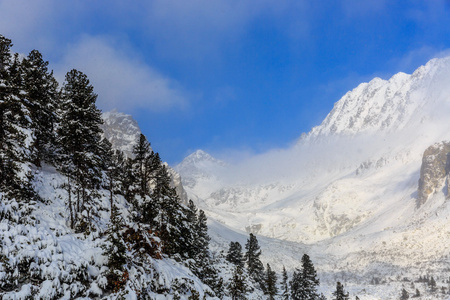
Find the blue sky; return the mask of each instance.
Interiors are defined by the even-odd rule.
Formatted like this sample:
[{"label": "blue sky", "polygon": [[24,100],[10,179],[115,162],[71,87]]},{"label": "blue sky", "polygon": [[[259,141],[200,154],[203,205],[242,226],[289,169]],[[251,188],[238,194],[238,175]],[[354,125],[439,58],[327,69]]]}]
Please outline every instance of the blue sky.
[{"label": "blue sky", "polygon": [[166,161],[174,165],[196,149],[203,149],[219,157],[232,159],[263,152],[269,149],[289,147],[305,132],[321,122],[339,98],[360,83],[376,76],[386,79],[400,71],[409,73],[432,58],[446,55],[450,46],[450,1],[439,0],[427,1],[344,0],[340,1],[226,0],[180,0],[118,1],[0,0],[0,33],[13,40],[15,51],[26,54],[33,49],[40,50],[60,80],[73,67],[87,74],[99,96],[98,105],[104,112],[114,108],[133,115],[154,147]]}]

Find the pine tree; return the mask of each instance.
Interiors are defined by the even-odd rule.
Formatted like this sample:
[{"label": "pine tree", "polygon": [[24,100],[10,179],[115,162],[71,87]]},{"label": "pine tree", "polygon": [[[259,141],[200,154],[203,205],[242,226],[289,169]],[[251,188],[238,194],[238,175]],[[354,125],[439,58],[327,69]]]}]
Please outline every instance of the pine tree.
[{"label": "pine tree", "polygon": [[260,247],[256,238],[251,232],[250,235],[245,246],[246,249],[245,258],[247,265],[248,274],[258,283],[263,287],[263,279],[264,267],[260,259],[261,252]]},{"label": "pine tree", "polygon": [[[151,225],[155,229],[164,245],[165,252],[170,255],[178,254],[182,257],[189,258],[189,250],[192,244],[192,224],[188,224],[187,219],[188,212],[186,207],[181,204],[175,189],[171,185],[171,179],[164,164],[160,164],[158,169],[155,173],[154,179],[154,188],[151,197],[151,201],[152,208],[156,215],[152,220]],[[159,154],[154,156],[159,160]],[[201,238],[198,243],[202,242]]]},{"label": "pine tree", "polygon": [[[134,204],[135,200],[135,196],[136,192],[135,185],[135,173],[133,169],[132,159],[125,157],[122,154],[122,157],[118,156],[118,159],[123,159],[123,161],[119,161],[120,165],[120,170],[119,179],[118,179],[122,187],[121,192],[126,200],[130,203]],[[135,219],[139,218],[139,213],[136,211],[132,211]]]},{"label": "pine tree", "polygon": [[267,264],[266,272],[265,277],[265,289],[264,293],[270,297],[267,299],[273,300],[277,294],[278,293],[276,272],[272,270],[269,264]]},{"label": "pine tree", "polygon": [[136,177],[138,184],[138,194],[144,199],[146,195],[150,195],[150,186],[149,188],[151,174],[159,168],[160,162],[156,162],[156,167],[153,163],[153,157],[154,155],[149,143],[144,135],[140,133],[140,137],[138,142],[133,149],[133,153],[135,156],[133,160],[133,166],[135,170]]},{"label": "pine tree", "polygon": [[317,274],[313,264],[308,255],[304,254],[302,258],[302,276],[304,281],[304,285],[307,297],[306,299],[313,299],[318,296],[317,295],[317,288],[319,285],[319,279],[317,278]]},{"label": "pine tree", "polygon": [[[155,192],[157,181],[158,173],[162,167],[162,164],[158,154],[152,151],[150,145],[145,136],[141,134],[138,142],[133,149],[132,169],[134,182],[130,182],[129,190],[133,196],[131,200],[135,208],[137,221],[156,227],[155,218],[157,217],[160,206],[161,194],[155,194]],[[154,190],[151,190],[150,186],[154,186]],[[137,199],[134,195],[140,195]]]},{"label": "pine tree", "polygon": [[241,267],[237,265],[234,270],[233,273],[232,277],[229,284],[228,285],[228,290],[230,295],[233,300],[239,300],[246,299],[247,287],[243,273],[243,271]]},{"label": "pine tree", "polygon": [[349,298],[349,294],[347,293],[349,292],[345,293],[344,286],[338,281],[336,286],[336,290],[337,291],[333,292],[333,300],[348,300]]},{"label": "pine tree", "polygon": [[19,205],[18,209],[24,214],[30,213],[34,201],[39,200],[38,196],[34,191],[31,185],[33,178],[32,174],[28,171],[30,167],[29,152],[25,144],[25,140],[27,137],[27,129],[30,125],[28,115],[30,114],[26,105],[26,100],[23,95],[23,77],[21,71],[21,64],[17,54],[13,55],[11,51],[12,42],[0,34],[0,192],[2,193],[3,201],[14,199],[18,201]]},{"label": "pine tree", "polygon": [[24,89],[31,120],[31,127],[34,136],[32,144],[32,154],[33,163],[37,166],[41,166],[41,162],[44,161],[53,163],[54,159],[53,155],[55,142],[55,128],[57,120],[56,111],[57,103],[59,95],[57,82],[53,75],[48,69],[48,62],[43,60],[42,54],[36,50],[32,50],[22,63]]},{"label": "pine tree", "polygon": [[302,258],[302,269],[300,270],[296,269],[293,275],[293,277],[290,283],[291,291],[291,298],[295,300],[306,299],[304,300],[315,299],[318,297],[317,288],[319,284],[319,279],[317,278],[317,274],[313,265],[308,255],[304,254]]},{"label": "pine tree", "polygon": [[196,239],[194,243],[194,247],[196,250],[196,259],[198,263],[204,266],[210,263],[210,257],[209,246],[210,238],[208,234],[207,218],[203,210],[199,210],[197,220],[195,224],[195,237]]},{"label": "pine tree", "polygon": [[239,265],[242,269],[244,266],[244,259],[242,251],[242,247],[240,243],[238,242],[230,242],[230,244],[228,252],[226,258],[226,260],[236,265]]},{"label": "pine tree", "polygon": [[282,299],[284,300],[288,300],[289,298],[289,294],[288,277],[287,272],[284,266],[283,265],[282,278],[281,286],[282,292]]},{"label": "pine tree", "polygon": [[405,300],[409,299],[409,293],[403,288],[401,293],[400,300]]},{"label": "pine tree", "polygon": [[433,293],[436,292],[437,289],[437,285],[435,280],[433,276],[432,275],[429,281],[429,285],[432,293],[433,291]]},{"label": "pine tree", "polygon": [[[208,234],[207,219],[205,214],[203,210],[199,210],[196,222],[194,227],[194,231],[193,235],[195,238],[193,245],[193,247],[197,253],[194,256],[195,264],[198,276],[201,280],[216,290],[215,288],[219,279],[218,273],[214,266],[212,259],[210,254],[209,245],[210,238]],[[190,246],[190,242],[188,238],[186,241],[186,246]]]},{"label": "pine tree", "polygon": [[106,275],[108,282],[108,288],[114,292],[119,291],[124,285],[128,277],[128,273],[125,270],[124,266],[126,262],[126,246],[122,236],[121,231],[125,224],[116,205],[113,204],[111,213],[111,217],[107,232],[107,236],[103,254],[109,258],[107,264],[108,270]]},{"label": "pine tree", "polygon": [[[61,123],[58,129],[58,143],[60,150],[58,166],[61,172],[68,177],[69,207],[69,211],[74,211],[74,221],[72,225],[77,231],[87,233],[92,229],[93,219],[98,214],[98,206],[97,202],[99,195],[97,190],[101,182],[102,152],[100,144],[100,127],[102,123],[101,114],[95,105],[97,95],[93,92],[93,88],[85,74],[76,70],[72,70],[67,73],[62,93],[61,112]],[[70,201],[73,190],[76,197],[75,202]]]},{"label": "pine tree", "polygon": [[291,281],[290,280],[291,299],[296,300],[300,300],[305,299],[306,296],[303,289],[303,280],[301,271],[299,269],[295,269],[294,273],[293,273]]},{"label": "pine tree", "polygon": [[119,177],[122,170],[119,161],[122,156],[123,159],[123,155],[120,151],[112,149],[112,144],[105,138],[103,138],[100,143],[102,151],[102,169],[106,171],[104,173],[103,184],[103,188],[109,191],[110,211],[112,219],[112,214],[114,202],[114,195],[120,191]]}]

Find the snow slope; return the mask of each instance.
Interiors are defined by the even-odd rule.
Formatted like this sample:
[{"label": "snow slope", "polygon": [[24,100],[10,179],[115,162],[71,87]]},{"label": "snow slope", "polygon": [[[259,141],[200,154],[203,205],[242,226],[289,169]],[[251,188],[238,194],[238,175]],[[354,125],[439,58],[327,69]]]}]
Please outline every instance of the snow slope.
[{"label": "snow slope", "polygon": [[[225,247],[230,239],[242,240],[248,232],[256,233],[263,242],[263,257],[280,271],[283,262],[291,270],[296,268],[303,252],[309,253],[318,267],[322,280],[330,289],[334,288],[336,280],[344,281],[362,299],[390,299],[398,296],[403,283],[396,276],[416,278],[427,273],[440,277],[439,286],[447,286],[450,251],[450,204],[444,193],[440,191],[431,196],[423,206],[417,207],[417,190],[423,152],[430,145],[450,138],[450,57],[432,60],[409,75],[400,72],[388,80],[376,78],[368,83],[363,83],[342,97],[321,124],[302,136],[294,147],[262,154],[235,165],[225,164],[198,150],[175,168],[181,175],[189,196],[197,200],[212,221],[213,227],[211,231],[215,241]],[[382,287],[368,285],[374,277],[381,278]],[[429,300],[447,296],[433,294]],[[421,287],[423,295],[427,287]]]}]

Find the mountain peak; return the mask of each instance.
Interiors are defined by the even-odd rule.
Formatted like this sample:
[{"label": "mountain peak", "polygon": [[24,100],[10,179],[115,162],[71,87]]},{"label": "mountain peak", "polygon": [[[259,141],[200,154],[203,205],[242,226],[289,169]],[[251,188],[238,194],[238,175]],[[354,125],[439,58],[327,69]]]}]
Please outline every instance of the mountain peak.
[{"label": "mountain peak", "polygon": [[303,136],[301,140],[311,140],[332,135],[341,135],[352,136],[360,133],[393,132],[405,127],[407,123],[414,119],[418,119],[418,114],[424,115],[423,107],[432,108],[435,102],[435,98],[430,96],[430,91],[442,89],[440,84],[444,83],[450,71],[450,57],[436,59],[432,59],[425,65],[420,67],[410,75],[401,72],[394,75],[387,81],[377,77],[366,83],[362,83],[352,90],[346,93],[334,106],[321,125],[315,127],[307,134]]},{"label": "mountain peak", "polygon": [[203,164],[214,165],[224,166],[228,165],[224,162],[215,158],[206,152],[200,149],[199,149],[194,152],[186,157],[176,168],[179,169],[183,169],[187,167],[191,168],[191,167],[199,165],[205,165]]}]

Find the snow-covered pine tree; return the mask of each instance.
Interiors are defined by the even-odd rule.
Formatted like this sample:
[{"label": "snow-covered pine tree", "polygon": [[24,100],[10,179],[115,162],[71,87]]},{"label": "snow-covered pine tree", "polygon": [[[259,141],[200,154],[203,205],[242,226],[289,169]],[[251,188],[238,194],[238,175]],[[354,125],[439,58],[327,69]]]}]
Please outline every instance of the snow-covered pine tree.
[{"label": "snow-covered pine tree", "polygon": [[301,270],[300,270],[296,268],[293,273],[292,278],[290,282],[291,299],[294,300],[300,300],[305,299],[306,296],[304,292],[303,285],[303,280]]},{"label": "snow-covered pine tree", "polygon": [[133,166],[137,182],[137,191],[140,196],[143,199],[150,194],[150,186],[149,186],[152,173],[156,171],[160,164],[160,161],[155,162],[154,154],[151,150],[150,144],[147,139],[142,133],[140,135],[138,143],[134,146],[133,151],[134,157],[133,162]]},{"label": "snow-covered pine tree", "polygon": [[198,210],[196,206],[193,201],[189,199],[186,211],[186,220],[189,225],[191,233],[189,233],[193,235],[193,239],[190,244],[191,244],[188,250],[188,257],[192,259],[194,259],[196,255],[198,252],[196,245],[196,241],[198,234],[195,227],[198,222]]},{"label": "snow-covered pine tree", "polygon": [[122,236],[121,230],[124,228],[124,222],[116,205],[113,204],[111,214],[111,218],[108,227],[106,240],[105,242],[103,255],[107,256],[108,260],[107,264],[108,270],[105,275],[107,279],[107,283],[106,290],[117,292],[124,286],[128,278],[128,272],[126,271],[124,266],[127,260],[126,251],[126,246]]},{"label": "snow-covered pine tree", "polygon": [[277,279],[276,272],[272,270],[269,264],[267,264],[265,278],[265,282],[264,287],[265,285],[264,294],[266,294],[269,298],[267,299],[274,300],[278,292],[277,283]]},{"label": "snow-covered pine tree", "polygon": [[286,272],[285,266],[283,266],[282,277],[281,285],[281,289],[282,295],[281,295],[283,300],[288,300],[289,298],[289,292],[288,277],[287,270]]},{"label": "snow-covered pine tree", "polygon": [[242,247],[240,243],[236,241],[236,242],[231,241],[229,247],[228,252],[226,258],[226,260],[236,265],[239,265],[242,269],[244,266],[244,259],[242,251]]},{"label": "snow-covered pine tree", "polygon": [[349,295],[348,291],[347,294],[344,289],[344,286],[338,281],[336,285],[336,291],[333,292],[333,300],[349,300]]},{"label": "snow-covered pine tree", "polygon": [[29,107],[31,122],[31,127],[33,134],[33,141],[31,145],[31,150],[32,162],[40,168],[42,160],[48,163],[54,163],[55,128],[57,120],[56,109],[59,96],[58,88],[58,84],[56,80],[53,76],[53,72],[48,71],[48,62],[43,60],[42,54],[37,50],[32,50],[22,63],[23,81],[25,95]]},{"label": "snow-covered pine tree", "polygon": [[[128,202],[131,204],[135,203],[135,197],[136,193],[135,184],[136,180],[135,179],[135,173],[133,169],[133,164],[131,158],[125,157],[122,153],[122,157],[118,156],[118,162],[120,170],[119,178],[118,179],[122,188],[121,191],[122,194]],[[137,218],[137,213],[136,216]]]},{"label": "snow-covered pine tree", "polygon": [[197,222],[195,223],[195,227],[197,235],[197,239],[195,245],[202,257],[205,258],[209,257],[209,246],[210,238],[208,234],[207,219],[206,215],[203,210],[200,209],[198,213]]},{"label": "snow-covered pine tree", "polygon": [[215,267],[210,253],[209,246],[210,238],[208,234],[207,218],[203,210],[199,210],[197,218],[197,222],[195,224],[195,234],[194,232],[195,239],[193,245],[197,252],[194,256],[195,264],[197,272],[194,272],[201,280],[212,288],[216,293],[220,294],[220,289],[222,289],[219,276],[217,271]]},{"label": "snow-covered pine tree", "polygon": [[154,204],[153,208],[157,214],[153,220],[152,224],[158,233],[164,245],[165,252],[170,255],[178,254],[182,257],[187,258],[189,253],[191,235],[187,236],[183,235],[183,233],[190,232],[190,226],[187,222],[187,209],[181,205],[179,198],[175,190],[171,185],[171,180],[166,168],[162,163],[156,172],[155,181],[155,186],[151,197]]},{"label": "snow-covered pine tree", "polygon": [[247,291],[248,293],[248,288],[245,282],[245,278],[243,273],[243,269],[238,265],[236,265],[232,276],[228,285],[228,289],[231,299],[236,300],[240,300],[247,299],[246,297]]},{"label": "snow-covered pine tree", "polygon": [[403,288],[400,296],[400,300],[405,300],[409,299],[409,293]]},{"label": "snow-covered pine tree", "polygon": [[102,187],[109,191],[109,197],[111,218],[112,220],[112,215],[114,203],[114,195],[120,191],[119,182],[119,178],[121,171],[122,171],[118,162],[119,156],[123,156],[120,151],[112,149],[112,145],[106,138],[102,138],[100,143],[102,151],[101,155],[102,157],[102,169],[104,170],[103,174]]},{"label": "snow-covered pine tree", "polygon": [[436,292],[437,290],[437,285],[435,280],[433,276],[432,275],[429,281],[428,286],[429,286],[432,293]]},{"label": "snow-covered pine tree", "polygon": [[245,259],[247,264],[247,270],[249,275],[258,283],[263,287],[264,281],[264,267],[260,259],[261,251],[256,236],[251,233],[245,246],[246,251],[245,255]]},{"label": "snow-covered pine tree", "polygon": [[[29,113],[25,104],[26,100],[23,96],[23,80],[21,72],[21,64],[17,54],[13,55],[11,51],[12,42],[0,34],[0,196],[3,201],[5,209],[0,212],[0,218],[8,217],[12,217],[10,209],[20,211],[19,215],[27,214],[31,211],[33,202],[39,198],[32,188],[31,183],[33,177],[30,171],[29,156],[28,146],[25,142],[28,136],[27,128],[30,124],[28,117]],[[16,221],[21,221],[21,218],[15,216]]]},{"label": "snow-covered pine tree", "polygon": [[97,202],[99,195],[97,190],[101,181],[102,156],[100,129],[102,123],[101,114],[95,104],[97,96],[93,91],[93,87],[90,83],[86,75],[74,69],[67,73],[63,87],[62,94],[60,124],[58,131],[58,145],[60,149],[58,168],[68,179],[68,187],[69,195],[74,189],[76,201],[68,201],[69,211],[74,211],[72,227],[78,232],[83,232],[87,233],[93,229],[93,219],[98,213],[99,206]]},{"label": "snow-covered pine tree", "polygon": [[290,280],[291,298],[294,300],[311,300],[315,299],[319,296],[317,290],[319,284],[319,280],[313,264],[308,255],[304,254],[302,258],[302,270],[297,269],[295,270],[291,281]]},{"label": "snow-covered pine tree", "polygon": [[303,288],[307,297],[304,299],[314,299],[319,296],[318,295],[317,288],[319,285],[319,280],[317,277],[317,273],[312,262],[310,258],[307,254],[304,254],[302,258],[302,268]]}]

